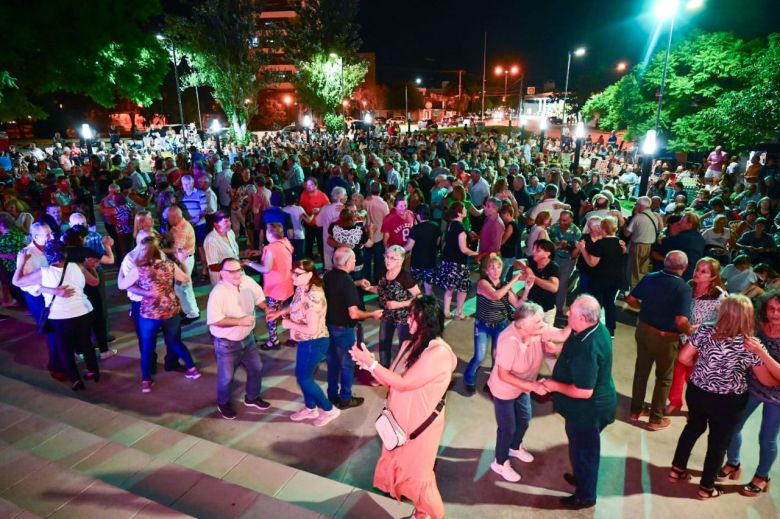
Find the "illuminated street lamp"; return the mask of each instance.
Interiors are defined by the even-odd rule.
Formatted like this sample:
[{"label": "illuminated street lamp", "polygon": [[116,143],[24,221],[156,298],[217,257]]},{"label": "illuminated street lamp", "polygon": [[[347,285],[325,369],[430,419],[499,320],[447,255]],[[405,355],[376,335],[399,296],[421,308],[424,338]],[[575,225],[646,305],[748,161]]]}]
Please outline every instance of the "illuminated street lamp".
[{"label": "illuminated street lamp", "polygon": [[92,155],[92,146],[91,142],[94,136],[94,133],[88,123],[83,123],[81,129],[81,135],[87,147],[88,155]]},{"label": "illuminated street lamp", "polygon": [[562,126],[566,126],[566,112],[568,96],[568,91],[570,72],[570,68],[572,56],[578,57],[585,56],[586,50],[583,46],[574,50],[568,51],[568,55],[567,64],[565,84],[564,92],[564,96],[562,114]]},{"label": "illuminated street lamp", "polygon": [[[407,123],[407,133],[411,133],[411,123],[409,115],[408,102],[408,83],[405,83],[405,111]],[[415,79],[415,83],[418,87],[422,83],[422,79],[418,77]]]},{"label": "illuminated street lamp", "polygon": [[174,41],[159,34],[155,35],[159,41],[164,42],[166,41],[170,43],[172,52],[173,65],[175,77],[175,81],[181,126],[180,131],[183,135],[185,122],[184,121],[183,107],[181,97],[181,91],[178,70],[178,62],[176,48]]},{"label": "illuminated street lamp", "polygon": [[622,72],[626,71],[628,66],[626,62],[624,61],[620,61],[616,66],[616,71],[621,72]]},{"label": "illuminated street lamp", "polygon": [[495,73],[498,77],[503,74],[505,77],[505,83],[504,94],[502,99],[502,103],[506,101],[507,94],[508,80],[508,75],[517,75],[519,72],[519,68],[516,64],[508,68],[504,68],[500,65],[495,67]]},{"label": "illuminated street lamp", "polygon": [[367,126],[366,132],[367,132],[366,140],[366,144],[368,147],[370,141],[371,131],[371,127],[373,119],[370,113],[367,112],[364,116],[363,121],[364,119],[364,122]]},{"label": "illuminated street lamp", "polygon": [[221,157],[220,133],[222,132],[223,128],[219,120],[214,118],[210,126],[210,130],[212,134],[216,137],[217,155]]},{"label": "illuminated street lamp", "polygon": [[310,115],[306,114],[303,118],[303,124],[306,134],[307,139],[307,143],[310,142],[310,131],[313,126],[313,121]]},{"label": "illuminated street lamp", "polygon": [[[680,0],[658,0],[654,9],[654,14],[661,24],[669,19],[669,27],[667,43],[658,97],[655,122],[652,137],[649,131],[644,143],[648,146],[648,141],[651,141],[653,149],[650,159],[652,162],[652,156],[655,152],[656,144],[659,128],[661,112],[671,46],[675,21],[680,5]],[[643,168],[640,184],[640,195],[646,194],[650,171],[650,165],[647,169]],[[689,0],[685,5],[686,10],[693,10],[701,8],[704,4],[703,0]]]}]

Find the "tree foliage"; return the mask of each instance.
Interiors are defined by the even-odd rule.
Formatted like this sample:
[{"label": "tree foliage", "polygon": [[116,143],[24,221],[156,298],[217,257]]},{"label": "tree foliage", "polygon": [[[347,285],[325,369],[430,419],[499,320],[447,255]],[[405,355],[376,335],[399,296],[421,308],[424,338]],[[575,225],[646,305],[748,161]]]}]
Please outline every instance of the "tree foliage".
[{"label": "tree foliage", "polygon": [[[671,49],[658,132],[668,137],[668,146],[677,151],[685,151],[709,149],[716,144],[724,144],[728,150],[742,151],[769,138],[776,137],[780,123],[780,86],[778,66],[780,62],[780,34],[771,35],[766,41],[744,41],[729,33],[698,33],[687,39],[675,43]],[[646,67],[639,65],[619,80],[591,98],[582,109],[587,118],[600,114],[599,127],[607,130],[626,129],[628,139],[640,136],[654,126],[665,48],[655,53]]]},{"label": "tree foliage", "polygon": [[0,19],[5,20],[0,75],[6,78],[0,89],[0,121],[25,117],[44,118],[47,113],[34,101],[37,95],[60,91],[85,95],[105,107],[114,107],[118,98],[125,98],[142,105],[148,105],[159,96],[159,91],[166,72],[166,57],[148,27],[152,19],[162,14],[159,0],[137,0],[133,2],[105,2],[101,0],[84,0],[77,2],[27,2],[19,0],[4,0],[0,5]]},{"label": "tree foliage", "polygon": [[342,101],[351,96],[362,82],[368,69],[368,64],[358,58],[357,51],[361,43],[358,32],[360,27],[354,22],[358,7],[358,0],[312,0],[300,3],[296,10],[298,18],[287,27],[284,42],[285,53],[298,69],[293,81],[301,102],[309,106],[317,113],[333,113]]},{"label": "tree foliage", "polygon": [[230,122],[231,130],[239,140],[245,140],[248,121],[257,113],[257,94],[264,88],[278,79],[277,73],[268,68],[275,49],[275,31],[260,31],[256,21],[262,11],[263,2],[256,0],[205,0],[194,7],[191,16],[169,17],[168,24],[173,39],[182,50],[192,70],[182,78],[183,87],[207,85],[214,89],[213,96],[225,112]]}]

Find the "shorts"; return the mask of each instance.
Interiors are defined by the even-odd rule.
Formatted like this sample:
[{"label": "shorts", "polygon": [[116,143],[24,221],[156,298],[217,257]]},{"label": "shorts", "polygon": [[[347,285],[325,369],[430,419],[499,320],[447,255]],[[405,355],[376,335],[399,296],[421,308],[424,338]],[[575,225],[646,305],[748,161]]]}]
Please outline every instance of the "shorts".
[{"label": "shorts", "polygon": [[460,292],[468,292],[470,288],[470,273],[467,265],[459,263],[447,261],[442,261],[437,272],[437,285],[447,290],[454,290]]},{"label": "shorts", "polygon": [[722,177],[722,173],[721,171],[709,169],[705,171],[704,179],[714,179],[718,180]]},{"label": "shorts", "polygon": [[434,283],[434,278],[435,268],[421,268],[411,267],[410,271],[415,280],[421,288],[424,284],[433,285]]}]

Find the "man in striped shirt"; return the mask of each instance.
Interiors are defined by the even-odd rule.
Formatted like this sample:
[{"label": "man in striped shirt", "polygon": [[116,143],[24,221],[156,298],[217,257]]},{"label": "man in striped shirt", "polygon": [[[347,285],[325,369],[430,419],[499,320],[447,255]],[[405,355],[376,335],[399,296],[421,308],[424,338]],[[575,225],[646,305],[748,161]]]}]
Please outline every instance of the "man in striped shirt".
[{"label": "man in striped shirt", "polygon": [[180,202],[185,211],[186,218],[192,226],[195,232],[197,252],[201,262],[201,276],[205,278],[208,274],[203,245],[207,233],[206,222],[206,215],[208,208],[208,198],[206,194],[203,190],[195,188],[193,176],[186,175],[181,178],[182,192],[180,195]]}]

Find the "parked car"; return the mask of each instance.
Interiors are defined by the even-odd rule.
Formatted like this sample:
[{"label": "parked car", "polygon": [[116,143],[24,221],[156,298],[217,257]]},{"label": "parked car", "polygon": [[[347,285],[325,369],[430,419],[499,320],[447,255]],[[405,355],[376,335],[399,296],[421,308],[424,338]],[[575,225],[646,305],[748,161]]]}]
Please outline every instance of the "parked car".
[{"label": "parked car", "polygon": [[551,124],[559,125],[562,124],[562,119],[559,117],[555,116],[551,116],[547,118],[548,123]]},{"label": "parked car", "polygon": [[392,123],[397,124],[401,126],[406,125],[407,121],[405,117],[401,116],[395,116],[391,118],[390,117],[389,122]]},{"label": "parked car", "polygon": [[422,119],[417,122],[417,126],[419,130],[426,129],[438,129],[438,125],[434,119]]},{"label": "parked car", "polygon": [[385,125],[387,122],[387,118],[383,116],[377,116],[374,120],[375,123],[379,125]]}]

